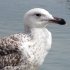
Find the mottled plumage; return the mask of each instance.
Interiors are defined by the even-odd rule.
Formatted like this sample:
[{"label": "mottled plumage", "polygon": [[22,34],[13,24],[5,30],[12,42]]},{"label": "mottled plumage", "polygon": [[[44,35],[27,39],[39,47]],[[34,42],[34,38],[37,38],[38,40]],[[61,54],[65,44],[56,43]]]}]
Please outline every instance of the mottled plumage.
[{"label": "mottled plumage", "polygon": [[36,9],[32,9],[25,14],[24,17],[24,33],[20,33],[8,36],[9,37],[5,37],[0,39],[0,70],[38,70],[39,67],[41,67],[39,66],[43,64],[44,60],[44,59],[48,53],[48,50],[51,48],[52,38],[50,31],[49,32],[46,28],[47,24],[50,24],[52,22],[58,23],[62,25],[66,23],[65,22],[63,19],[56,18],[55,16],[55,18],[47,11],[43,9],[39,8],[34,8]]}]

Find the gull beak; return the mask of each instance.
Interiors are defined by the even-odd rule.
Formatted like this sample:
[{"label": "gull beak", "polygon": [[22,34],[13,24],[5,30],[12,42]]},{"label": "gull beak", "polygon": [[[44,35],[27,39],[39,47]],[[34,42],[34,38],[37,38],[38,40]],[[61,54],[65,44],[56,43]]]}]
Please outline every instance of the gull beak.
[{"label": "gull beak", "polygon": [[66,21],[64,19],[60,18],[54,17],[54,19],[50,19],[49,21],[55,23],[62,25],[65,25],[66,23]]}]

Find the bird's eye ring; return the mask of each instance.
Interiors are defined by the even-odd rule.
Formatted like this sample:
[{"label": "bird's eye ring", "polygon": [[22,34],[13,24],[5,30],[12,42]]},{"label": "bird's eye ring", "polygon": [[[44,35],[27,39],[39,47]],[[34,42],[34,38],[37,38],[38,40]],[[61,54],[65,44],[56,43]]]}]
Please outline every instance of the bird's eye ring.
[{"label": "bird's eye ring", "polygon": [[42,15],[38,13],[34,15],[36,15],[36,16],[40,17]]}]

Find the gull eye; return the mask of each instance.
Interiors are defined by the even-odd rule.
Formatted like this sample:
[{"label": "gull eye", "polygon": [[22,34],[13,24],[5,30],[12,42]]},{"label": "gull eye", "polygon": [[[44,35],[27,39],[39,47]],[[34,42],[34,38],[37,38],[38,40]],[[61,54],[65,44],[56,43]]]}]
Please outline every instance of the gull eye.
[{"label": "gull eye", "polygon": [[35,14],[37,17],[41,17],[41,15],[42,14],[39,13]]}]

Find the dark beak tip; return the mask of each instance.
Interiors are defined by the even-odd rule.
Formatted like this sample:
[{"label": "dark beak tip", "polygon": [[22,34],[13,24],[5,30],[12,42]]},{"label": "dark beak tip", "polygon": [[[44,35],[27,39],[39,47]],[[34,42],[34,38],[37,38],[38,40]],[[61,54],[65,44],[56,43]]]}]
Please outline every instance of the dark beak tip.
[{"label": "dark beak tip", "polygon": [[54,17],[54,22],[57,23],[61,25],[65,25],[66,23],[66,21],[62,18],[60,18]]},{"label": "dark beak tip", "polygon": [[65,25],[66,23],[66,21],[65,20],[61,18],[58,23],[61,25]]}]

